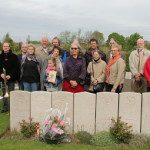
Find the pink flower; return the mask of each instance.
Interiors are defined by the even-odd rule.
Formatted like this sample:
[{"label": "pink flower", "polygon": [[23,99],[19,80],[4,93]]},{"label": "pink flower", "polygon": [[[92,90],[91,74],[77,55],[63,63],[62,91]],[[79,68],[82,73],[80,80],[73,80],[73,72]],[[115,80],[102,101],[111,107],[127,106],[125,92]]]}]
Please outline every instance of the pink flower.
[{"label": "pink flower", "polygon": [[45,125],[48,125],[49,123],[49,121],[44,122]]},{"label": "pink flower", "polygon": [[57,115],[54,119],[57,123],[58,121],[58,117]]},{"label": "pink flower", "polygon": [[55,122],[52,126],[52,128],[55,128],[57,125]]},{"label": "pink flower", "polygon": [[65,126],[66,122],[65,124],[65,121],[61,121],[60,124],[60,126]]}]

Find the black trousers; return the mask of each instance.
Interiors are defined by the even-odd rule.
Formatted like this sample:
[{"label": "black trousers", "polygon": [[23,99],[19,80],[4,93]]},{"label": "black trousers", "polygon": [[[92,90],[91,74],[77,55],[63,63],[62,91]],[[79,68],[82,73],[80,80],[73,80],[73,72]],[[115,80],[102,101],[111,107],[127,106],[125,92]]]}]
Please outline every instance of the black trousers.
[{"label": "black trousers", "polygon": [[[111,92],[111,91],[113,87],[113,85],[109,84],[106,83],[106,92]],[[120,85],[122,86],[119,85],[116,90],[115,93],[121,93],[121,92],[123,88],[123,84]]]},{"label": "black trousers", "polygon": [[150,87],[147,87],[147,92],[150,92]]}]

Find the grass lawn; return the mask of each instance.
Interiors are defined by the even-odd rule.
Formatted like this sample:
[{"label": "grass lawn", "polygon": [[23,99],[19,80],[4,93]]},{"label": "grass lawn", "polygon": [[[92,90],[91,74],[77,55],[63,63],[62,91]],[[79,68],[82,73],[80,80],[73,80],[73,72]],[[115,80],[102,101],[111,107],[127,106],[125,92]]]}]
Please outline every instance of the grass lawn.
[{"label": "grass lawn", "polygon": [[47,149],[52,150],[149,150],[150,148],[134,148],[136,147],[128,148],[119,148],[113,147],[115,148],[104,147],[104,148],[96,146],[87,145],[77,144],[64,144],[52,145],[48,145],[41,142],[30,141],[24,140],[25,141],[21,140],[16,140],[4,139],[6,140],[0,139],[0,150],[49,150]]}]

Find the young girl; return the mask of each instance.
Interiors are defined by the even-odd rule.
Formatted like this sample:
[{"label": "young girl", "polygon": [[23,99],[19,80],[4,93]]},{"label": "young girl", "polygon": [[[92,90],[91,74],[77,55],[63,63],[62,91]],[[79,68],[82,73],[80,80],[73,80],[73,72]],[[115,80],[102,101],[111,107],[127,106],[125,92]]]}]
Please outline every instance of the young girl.
[{"label": "young girl", "polygon": [[[59,73],[57,68],[56,65],[56,59],[52,57],[48,59],[48,66],[45,72],[45,74],[43,80],[45,87],[46,85],[46,90],[50,92],[58,91],[58,86],[62,81],[62,76],[60,71],[59,69]],[[52,71],[56,71],[56,75],[55,82],[49,82],[49,78],[50,80],[49,73]]]}]

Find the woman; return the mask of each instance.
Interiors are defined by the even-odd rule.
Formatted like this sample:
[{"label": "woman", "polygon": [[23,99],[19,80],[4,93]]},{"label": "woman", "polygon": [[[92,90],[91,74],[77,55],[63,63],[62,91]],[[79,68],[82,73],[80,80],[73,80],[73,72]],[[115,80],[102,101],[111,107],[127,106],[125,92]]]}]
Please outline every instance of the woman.
[{"label": "woman", "polygon": [[125,75],[125,71],[126,67],[124,60],[122,59],[120,54],[121,50],[121,46],[117,44],[113,44],[111,48],[112,58],[110,60],[106,70],[106,91],[110,92],[114,92],[119,93],[122,91]]},{"label": "woman", "polygon": [[144,68],[144,74],[145,78],[147,81],[147,92],[150,92],[150,57],[149,57],[146,62]]},{"label": "woman", "polygon": [[[101,59],[101,52],[99,50],[95,50],[93,53],[93,58],[92,62],[89,63],[87,70],[87,72],[91,74],[91,84],[88,89],[89,92],[93,93],[102,92],[104,87],[105,78],[106,70],[106,66],[107,66],[105,62],[102,60]],[[98,91],[93,89],[94,86],[99,85],[97,84],[101,84],[102,85],[100,89]]]},{"label": "woman", "polygon": [[40,57],[35,55],[36,51],[36,49],[34,45],[30,44],[29,43],[27,51],[27,55],[22,59],[21,64],[21,79],[22,79],[25,90],[30,92],[34,91],[38,91],[39,90],[40,80],[40,74],[42,63],[42,61]]},{"label": "woman", "polygon": [[86,65],[85,58],[82,57],[81,54],[82,56],[80,45],[78,43],[74,43],[71,45],[70,52],[71,50],[71,55],[68,57],[67,58],[64,64],[64,78],[63,91],[66,91],[74,93],[81,92],[85,91],[84,90],[84,86],[80,84],[81,81],[85,79],[86,73]]},{"label": "woman", "polygon": [[[61,75],[58,76],[61,76],[63,79],[63,65],[62,60],[60,56],[61,48],[58,46],[54,46],[52,50],[52,53],[47,57],[45,59],[43,63],[43,65],[41,73],[41,90],[46,90],[45,87],[47,85],[44,85],[43,80],[46,68],[47,68],[48,64],[49,57],[50,59],[51,57],[56,59],[56,64],[58,72],[60,72]],[[62,84],[63,83],[59,84],[58,89],[60,92],[62,89]]]}]

